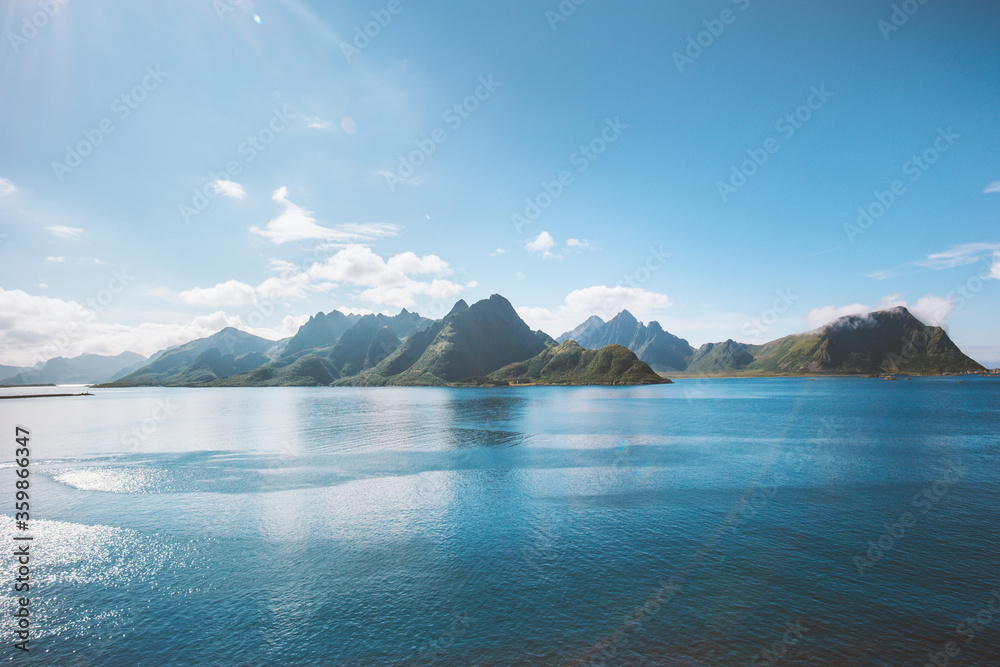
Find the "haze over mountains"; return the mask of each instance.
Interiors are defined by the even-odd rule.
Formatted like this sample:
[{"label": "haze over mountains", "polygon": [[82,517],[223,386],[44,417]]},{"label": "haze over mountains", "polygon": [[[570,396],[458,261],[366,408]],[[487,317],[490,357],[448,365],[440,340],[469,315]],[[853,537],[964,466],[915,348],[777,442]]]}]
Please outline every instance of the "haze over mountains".
[{"label": "haze over mountains", "polygon": [[[124,352],[114,356],[87,354],[72,358],[55,357],[35,368],[0,367],[0,385],[65,384],[87,384],[113,381],[147,362],[147,357],[131,352]],[[13,375],[8,376],[4,369],[14,369]]]},{"label": "haze over mountains", "polygon": [[607,323],[595,315],[555,340],[542,331],[531,331],[504,297],[495,295],[470,306],[460,300],[443,319],[434,321],[403,309],[396,315],[347,315],[338,311],[313,315],[292,337],[275,342],[233,328],[162,351],[147,359],[130,351],[116,356],[84,355],[72,359],[56,358],[34,368],[0,367],[14,372],[0,384],[110,384],[114,386],[232,386],[331,385],[354,386],[538,383],[577,384],[655,383],[667,374],[762,375],[903,373],[924,374],[977,372],[985,369],[963,353],[940,327],[925,326],[904,307],[842,318],[815,330],[757,345],[728,340],[696,347],[666,331],[655,320],[644,325],[625,309]]}]

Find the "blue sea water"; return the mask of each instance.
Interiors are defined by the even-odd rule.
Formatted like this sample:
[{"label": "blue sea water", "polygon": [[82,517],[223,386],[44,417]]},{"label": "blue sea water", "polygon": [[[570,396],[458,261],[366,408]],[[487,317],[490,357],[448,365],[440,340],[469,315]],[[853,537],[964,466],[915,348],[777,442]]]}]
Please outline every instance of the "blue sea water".
[{"label": "blue sea water", "polygon": [[656,387],[447,389],[335,388],[93,390],[94,396],[0,401],[0,437],[8,439],[0,477],[2,541],[12,546],[15,424],[31,431],[32,638],[28,655],[13,648],[13,559],[4,559],[2,645],[12,663],[30,665],[851,665],[1000,665],[1000,597],[991,598],[1000,587],[1000,380],[927,378],[890,382],[858,378],[691,379]]}]

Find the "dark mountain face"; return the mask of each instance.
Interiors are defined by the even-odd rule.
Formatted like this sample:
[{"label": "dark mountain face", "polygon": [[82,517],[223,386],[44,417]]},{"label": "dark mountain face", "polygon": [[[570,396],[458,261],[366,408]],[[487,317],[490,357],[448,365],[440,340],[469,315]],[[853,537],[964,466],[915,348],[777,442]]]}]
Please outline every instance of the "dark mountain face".
[{"label": "dark mountain face", "polygon": [[72,358],[57,357],[49,360],[37,368],[24,370],[13,376],[0,380],[0,384],[22,385],[27,384],[93,384],[109,381],[123,370],[145,360],[144,356],[131,352],[127,352],[114,356],[87,354]]},{"label": "dark mountain face", "polygon": [[[403,309],[396,316],[387,316],[382,314],[361,316],[355,315],[345,315],[337,310],[327,314],[319,313],[306,322],[285,346],[282,357],[295,357],[307,352],[315,352],[333,347],[353,327],[367,318],[371,318],[369,322],[374,321],[374,325],[369,323],[363,330],[370,333],[369,340],[380,327],[388,327],[398,339],[404,339],[429,326],[433,321]],[[355,336],[367,334],[356,332]],[[358,344],[356,337],[352,344]]]},{"label": "dark mountain face", "polygon": [[[663,330],[657,321],[651,322],[648,326],[641,324],[628,310],[624,310],[606,324],[600,318],[592,317],[575,329],[559,337],[558,341],[575,340],[583,347],[589,349],[599,349],[607,345],[621,345],[635,352],[641,360],[650,365],[654,370],[667,372],[685,370],[694,351],[686,340],[677,337]],[[575,331],[578,338],[571,336]]]},{"label": "dark mountain face", "polygon": [[483,377],[507,364],[528,359],[538,354],[548,347],[550,338],[540,336],[524,323],[507,300],[498,295],[494,295],[469,307],[461,300],[445,318],[414,334],[372,370],[349,382],[353,384],[441,384],[477,377]]},{"label": "dark mountain face", "polygon": [[285,347],[282,356],[290,356],[306,350],[329,347],[333,346],[342,335],[361,318],[355,315],[346,315],[336,310],[326,314],[320,312],[313,316],[304,324],[298,330]]},{"label": "dark mountain face", "polygon": [[469,377],[484,376],[507,364],[533,357],[545,349],[545,345],[520,318],[507,300],[499,295],[493,295],[487,300],[480,301],[463,311],[446,318],[446,329],[440,336],[450,347],[448,353],[437,358],[433,366],[437,370],[434,374],[448,381],[454,381]]},{"label": "dark mountain face", "polygon": [[362,370],[368,370],[376,366],[396,350],[401,344],[400,340],[390,327],[382,327],[376,333],[370,344],[366,353]]},{"label": "dark mountain face", "polygon": [[328,356],[339,377],[355,375],[371,367],[366,364],[377,356],[379,362],[400,345],[399,339],[391,327],[381,323],[393,319],[382,316],[367,315],[362,318],[341,337]]}]

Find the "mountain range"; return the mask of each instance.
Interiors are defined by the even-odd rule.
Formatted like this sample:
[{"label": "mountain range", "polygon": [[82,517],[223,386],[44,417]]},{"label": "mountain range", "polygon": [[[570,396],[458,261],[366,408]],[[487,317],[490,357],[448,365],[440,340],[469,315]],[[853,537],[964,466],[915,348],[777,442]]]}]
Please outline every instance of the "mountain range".
[{"label": "mountain range", "polygon": [[[0,385],[78,384],[88,384],[112,381],[141,366],[148,361],[146,357],[132,352],[125,352],[114,356],[90,354],[81,355],[73,358],[55,357],[35,368],[17,368],[11,376],[0,375]],[[9,367],[0,367],[0,372]]]},{"label": "mountain range", "polygon": [[940,327],[924,325],[903,306],[864,315],[847,316],[812,331],[788,336],[759,345],[739,343],[733,340],[706,344],[696,349],[686,341],[664,331],[656,321],[644,325],[626,310],[607,322],[593,316],[576,328],[558,337],[560,341],[575,339],[583,348],[598,349],[610,344],[622,345],[634,351],[641,360],[660,372],[694,374],[737,374],[778,375],[814,374],[867,374],[890,373],[928,374],[975,372],[985,370],[981,365],[964,354]]},{"label": "mountain range", "polygon": [[980,372],[984,368],[961,352],[942,328],[924,325],[903,307],[841,318],[815,330],[756,345],[728,340],[695,348],[686,341],[664,330],[658,322],[641,323],[626,309],[607,322],[594,315],[554,340],[542,331],[532,331],[503,296],[495,295],[471,305],[459,300],[445,318],[434,321],[403,309],[396,315],[350,315],[335,311],[313,315],[292,337],[274,342],[233,328],[159,352],[148,359],[130,352],[112,357],[85,355],[71,359],[55,358],[34,368],[0,367],[14,372],[0,384],[103,383],[108,386],[265,386],[296,385],[325,386],[564,384],[636,384],[664,382],[662,375],[766,375],[902,373],[925,374]]},{"label": "mountain range", "polygon": [[616,345],[600,351],[587,351],[575,343],[559,345],[543,331],[531,331],[504,297],[495,294],[470,306],[462,299],[441,320],[433,321],[403,309],[398,315],[345,315],[337,311],[312,316],[293,337],[276,343],[230,328],[211,336],[162,353],[156,361],[106,386],[327,386],[411,386],[545,384],[654,384],[667,382],[629,350]]}]

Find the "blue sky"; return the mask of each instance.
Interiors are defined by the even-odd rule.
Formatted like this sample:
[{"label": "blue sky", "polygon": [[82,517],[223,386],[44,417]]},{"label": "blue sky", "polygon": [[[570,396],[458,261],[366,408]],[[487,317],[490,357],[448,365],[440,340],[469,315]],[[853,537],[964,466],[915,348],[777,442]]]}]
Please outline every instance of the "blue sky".
[{"label": "blue sky", "polygon": [[756,343],[811,328],[842,314],[904,303],[926,322],[945,325],[957,343],[983,362],[1000,365],[1000,231],[1000,166],[999,7],[986,2],[848,2],[824,5],[748,0],[684,3],[522,2],[482,3],[177,0],[142,3],[8,0],[0,11],[0,261],[0,363],[29,364],[50,356],[131,350],[146,354],[232,325],[273,338],[286,336],[316,311],[397,312],[402,307],[439,318],[457,301],[504,294],[531,325],[556,336],[594,313],[607,319],[624,307],[697,344],[729,338]]}]

